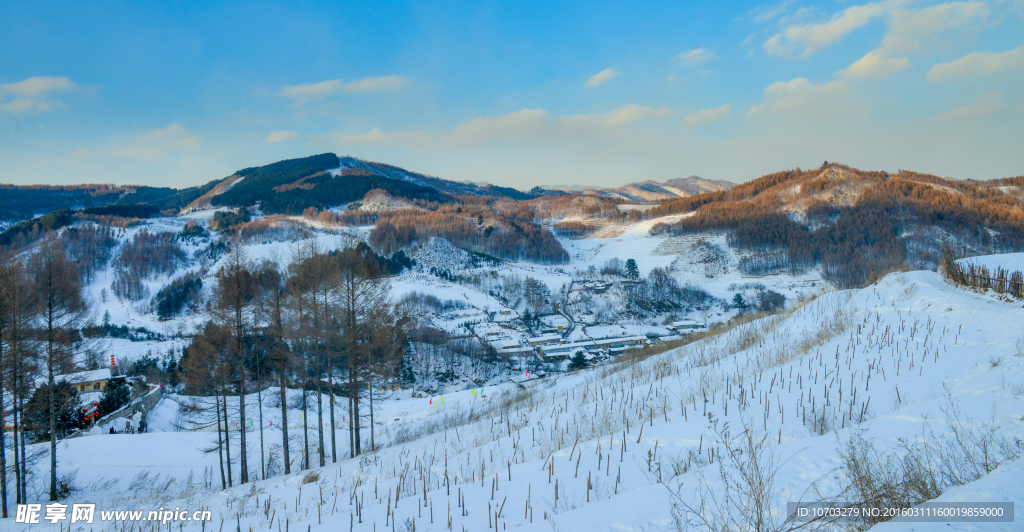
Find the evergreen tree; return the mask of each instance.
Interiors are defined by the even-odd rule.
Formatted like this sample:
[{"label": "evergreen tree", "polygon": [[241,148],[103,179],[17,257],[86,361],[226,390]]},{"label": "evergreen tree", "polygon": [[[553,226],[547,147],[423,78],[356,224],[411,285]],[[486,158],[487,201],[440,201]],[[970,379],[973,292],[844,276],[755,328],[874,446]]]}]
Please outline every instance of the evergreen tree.
[{"label": "evergreen tree", "polygon": [[130,402],[131,398],[131,391],[125,380],[121,379],[117,379],[108,382],[99,401],[97,408],[100,416],[104,416],[117,410]]},{"label": "evergreen tree", "polygon": [[[56,436],[61,437],[65,436],[74,430],[84,427],[85,423],[79,403],[77,388],[65,381],[59,381],[52,386],[53,394],[49,393],[52,387],[48,384],[43,384],[38,388],[25,405],[25,417],[29,428],[34,429],[36,436],[40,441],[50,438],[50,427],[53,427]],[[50,404],[54,405],[52,421],[50,425],[51,413]]]},{"label": "evergreen tree", "polygon": [[732,306],[738,309],[743,310],[747,308],[748,306],[743,297],[741,293],[736,293],[732,300]]},{"label": "evergreen tree", "polygon": [[637,264],[634,259],[631,258],[626,261],[625,265],[626,271],[626,276],[628,279],[635,280],[639,279],[639,272]]},{"label": "evergreen tree", "polygon": [[577,351],[574,356],[573,356],[569,365],[569,370],[576,370],[586,368],[590,366],[589,362],[586,358],[584,351]]}]

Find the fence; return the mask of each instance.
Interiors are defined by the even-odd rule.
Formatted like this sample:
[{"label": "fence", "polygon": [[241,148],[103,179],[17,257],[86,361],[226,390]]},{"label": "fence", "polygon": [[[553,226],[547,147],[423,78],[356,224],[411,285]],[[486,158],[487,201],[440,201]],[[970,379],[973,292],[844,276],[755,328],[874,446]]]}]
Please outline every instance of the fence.
[{"label": "fence", "polygon": [[1011,272],[999,266],[993,272],[983,265],[971,264],[963,264],[953,259],[951,255],[947,254],[941,259],[940,270],[944,277],[958,285],[984,290],[991,289],[1000,294],[1008,294],[1017,298],[1024,299],[1024,273],[1017,271]]}]

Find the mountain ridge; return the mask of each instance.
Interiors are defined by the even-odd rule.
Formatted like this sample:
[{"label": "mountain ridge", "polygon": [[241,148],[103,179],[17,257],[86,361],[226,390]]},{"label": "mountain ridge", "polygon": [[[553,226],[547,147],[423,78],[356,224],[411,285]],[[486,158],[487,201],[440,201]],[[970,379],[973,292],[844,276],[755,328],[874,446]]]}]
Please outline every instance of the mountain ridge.
[{"label": "mountain ridge", "polygon": [[732,188],[735,184],[729,181],[708,179],[697,176],[690,176],[685,178],[674,178],[660,183],[653,180],[648,180],[630,183],[617,187],[604,187],[585,185],[553,185],[544,187],[549,190],[573,193],[591,193],[612,198],[618,198],[630,201],[664,201]]}]

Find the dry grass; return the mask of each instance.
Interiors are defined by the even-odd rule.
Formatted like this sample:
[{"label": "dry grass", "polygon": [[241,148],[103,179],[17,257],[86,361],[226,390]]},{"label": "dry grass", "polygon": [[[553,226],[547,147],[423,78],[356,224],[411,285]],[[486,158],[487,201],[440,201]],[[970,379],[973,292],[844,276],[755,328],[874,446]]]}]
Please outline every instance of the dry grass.
[{"label": "dry grass", "polygon": [[[930,426],[926,426],[921,438],[916,441],[901,440],[901,448],[894,451],[882,452],[856,432],[841,448],[846,484],[843,495],[855,505],[866,508],[891,507],[911,507],[937,497],[950,488],[967,484],[988,474],[1007,461],[1018,459],[1022,453],[1022,442],[1018,440],[1011,443],[998,433],[1000,428],[993,419],[983,424],[978,424],[966,418],[955,401],[949,398],[948,404],[943,410],[947,417],[945,424],[948,431],[937,436]],[[890,518],[885,516],[871,516],[866,511],[856,525],[856,529],[863,530]]]}]

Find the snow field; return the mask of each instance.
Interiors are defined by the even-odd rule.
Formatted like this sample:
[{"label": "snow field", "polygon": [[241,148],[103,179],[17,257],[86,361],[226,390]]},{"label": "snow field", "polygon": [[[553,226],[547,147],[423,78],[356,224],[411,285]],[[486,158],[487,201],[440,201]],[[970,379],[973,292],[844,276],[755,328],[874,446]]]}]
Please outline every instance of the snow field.
[{"label": "snow field", "polygon": [[[702,490],[721,499],[724,487],[715,480],[721,465],[734,474],[724,457],[744,427],[767,441],[780,464],[769,508],[781,522],[787,501],[808,500],[809,487],[832,496],[847,482],[841,469],[843,443],[856,433],[886,452],[899,450],[902,441],[925,441],[929,430],[940,437],[947,432],[949,405],[953,404],[974,424],[992,423],[1001,438],[1024,438],[1024,369],[1014,351],[1024,313],[1019,307],[949,287],[934,273],[891,274],[867,289],[829,293],[789,312],[740,325],[722,334],[647,359],[627,358],[613,364],[558,377],[486,388],[486,397],[467,391],[446,394],[443,405],[438,397],[377,401],[377,419],[387,423],[376,436],[384,448],[317,469],[318,477],[301,472],[226,490],[189,486],[177,473],[174,489],[130,495],[122,490],[143,467],[158,471],[149,452],[194,453],[185,446],[210,446],[212,433],[149,434],[144,452],[132,435],[89,437],[62,442],[61,459],[84,468],[101,440],[107,454],[138,465],[119,473],[103,468],[106,478],[118,478],[118,488],[78,495],[103,504],[209,507],[219,519],[245,529],[282,528],[337,530],[411,529],[414,519],[416,530],[482,530],[487,526],[528,530],[674,530],[676,515],[687,518],[678,501],[696,505]],[[947,491],[939,500],[992,500],[1024,503],[1019,462],[1008,462],[975,482]],[[1013,530],[1012,522],[943,526],[944,530]],[[204,466],[217,458],[181,454],[178,458]],[[914,530],[935,530],[937,526],[915,523]],[[250,464],[258,462],[258,448],[249,450]],[[199,524],[185,523],[181,530],[201,530]],[[344,430],[338,448],[348,452]]]}]

